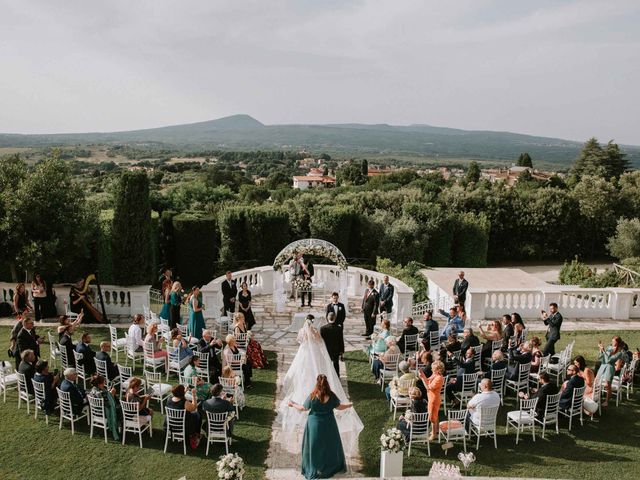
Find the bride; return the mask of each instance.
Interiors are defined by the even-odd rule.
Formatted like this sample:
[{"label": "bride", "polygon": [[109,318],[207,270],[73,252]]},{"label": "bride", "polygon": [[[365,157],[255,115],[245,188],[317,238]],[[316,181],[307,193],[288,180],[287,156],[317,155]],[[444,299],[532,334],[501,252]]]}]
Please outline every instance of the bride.
[{"label": "bride", "polygon": [[[331,391],[335,393],[341,403],[347,403],[348,399],[318,330],[314,328],[312,320],[307,320],[298,335],[298,342],[300,346],[284,379],[283,388],[284,396],[278,407],[277,414],[277,420],[281,425],[282,433],[278,441],[291,453],[297,454],[301,452],[302,438],[308,414],[297,409],[289,407],[290,402],[303,405],[313,390],[319,374],[324,374],[327,378]],[[345,455],[353,457],[358,453],[358,437],[364,426],[354,408],[334,411]]]}]

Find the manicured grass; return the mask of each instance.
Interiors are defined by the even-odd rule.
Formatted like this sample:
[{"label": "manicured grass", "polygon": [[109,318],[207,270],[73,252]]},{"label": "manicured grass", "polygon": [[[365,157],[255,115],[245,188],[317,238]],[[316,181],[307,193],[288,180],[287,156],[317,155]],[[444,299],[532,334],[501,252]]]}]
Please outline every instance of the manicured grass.
[{"label": "manicured grass", "polygon": [[[105,445],[101,430],[91,440],[86,422],[81,421],[73,437],[67,421],[58,431],[58,416],[51,417],[49,427],[41,415],[34,421],[33,414],[27,417],[25,404],[17,411],[17,394],[13,391],[8,391],[6,404],[0,403],[0,436],[2,444],[0,458],[0,478],[5,479],[88,479],[121,479],[142,478],[177,479],[185,475],[189,478],[217,478],[215,463],[224,451],[223,444],[211,444],[209,457],[205,457],[205,441],[194,452],[188,448],[186,457],[182,453],[182,446],[177,443],[169,445],[167,454],[163,454],[164,442],[163,420],[156,401],[151,406],[155,409],[153,438],[149,439],[147,432],[143,435],[144,449],[139,449],[137,436],[127,436],[127,444],[116,443],[109,436],[109,443]],[[274,401],[276,386],[276,354],[267,351],[270,367],[265,370],[254,370],[254,388],[246,393],[247,404],[234,428],[234,442],[229,451],[238,453],[244,460],[246,467],[245,479],[264,479],[265,464],[274,416]],[[9,327],[0,327],[0,358],[5,359],[10,331]],[[108,330],[92,330],[94,347],[108,337]],[[44,344],[42,354],[43,358],[48,358],[48,346]],[[46,337],[46,328],[37,328],[39,335]],[[175,374],[169,383],[175,383]]]},{"label": "manicured grass", "polygon": [[[506,436],[504,428],[507,411],[517,409],[513,394],[508,396],[498,415],[498,450],[494,449],[492,439],[482,438],[479,451],[475,452],[475,444],[468,450],[476,453],[477,460],[473,465],[470,473],[479,476],[487,476],[602,479],[613,476],[617,479],[636,479],[640,474],[640,404],[637,390],[630,401],[624,399],[620,407],[615,408],[615,402],[603,411],[603,415],[595,421],[585,420],[584,426],[575,423],[571,433],[567,431],[568,421],[560,420],[560,436],[549,432],[544,440],[539,437],[540,431],[536,429],[536,442],[532,441],[530,432],[521,435],[520,442],[516,447],[514,430]],[[395,425],[380,386],[374,383],[367,357],[361,352],[352,352],[346,355],[350,396],[365,426],[360,438],[360,452],[363,462],[365,475],[378,476],[380,455],[379,436],[385,429]],[[592,367],[596,359],[598,339],[608,343],[614,334],[621,335],[634,351],[640,344],[640,332],[579,332],[563,334],[558,346],[562,348],[570,341],[575,339],[574,355],[582,354]],[[404,476],[427,475],[433,460],[446,461],[460,465],[457,456],[463,446],[456,444],[446,456],[438,444],[431,443],[431,457],[427,457],[426,446],[420,445],[412,447],[411,457],[404,456]],[[444,419],[441,409],[440,420]]]}]

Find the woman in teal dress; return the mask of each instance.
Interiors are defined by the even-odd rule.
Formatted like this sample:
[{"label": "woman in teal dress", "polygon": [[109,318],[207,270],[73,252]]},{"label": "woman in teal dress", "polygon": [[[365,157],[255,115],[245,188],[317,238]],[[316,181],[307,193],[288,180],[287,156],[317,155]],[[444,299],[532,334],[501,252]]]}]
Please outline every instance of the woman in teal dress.
[{"label": "woman in teal dress", "polygon": [[615,372],[615,367],[616,363],[623,358],[624,353],[622,348],[623,343],[620,337],[616,336],[612,340],[611,345],[605,348],[602,342],[599,342],[599,351],[600,349],[598,360],[601,364],[598,370],[596,377],[600,377],[605,383],[606,395],[606,399],[601,406],[607,406],[611,393],[611,385]]},{"label": "woman in teal dress", "polygon": [[170,315],[170,307],[171,305],[170,298],[172,283],[171,277],[172,273],[170,269],[166,269],[163,274],[164,278],[161,289],[163,302],[163,306],[159,314],[159,317],[169,321]]},{"label": "woman in teal dress", "polygon": [[169,325],[170,329],[174,329],[178,324],[182,324],[180,313],[180,309],[183,302],[182,294],[183,292],[180,282],[177,281],[173,283],[170,295],[170,306]]},{"label": "woman in teal dress", "polygon": [[302,412],[309,410],[309,414],[304,432],[302,448],[302,474],[307,479],[331,478],[335,474],[346,471],[346,461],[338,428],[333,409],[343,410],[353,407],[351,403],[341,404],[338,398],[331,390],[326,375],[320,374],[317,378],[315,388],[302,406],[292,401],[288,405]]},{"label": "woman in teal dress", "polygon": [[386,339],[390,334],[390,321],[386,319],[381,323],[382,329],[377,335],[370,345],[366,347],[366,352],[368,355],[375,354],[382,354],[386,351],[387,347],[386,343]]},{"label": "woman in teal dress", "polygon": [[200,295],[200,291],[199,287],[193,287],[188,300],[188,309],[189,313],[188,330],[190,335],[198,339],[202,339],[202,332],[205,328],[205,322],[203,316],[203,310]]}]

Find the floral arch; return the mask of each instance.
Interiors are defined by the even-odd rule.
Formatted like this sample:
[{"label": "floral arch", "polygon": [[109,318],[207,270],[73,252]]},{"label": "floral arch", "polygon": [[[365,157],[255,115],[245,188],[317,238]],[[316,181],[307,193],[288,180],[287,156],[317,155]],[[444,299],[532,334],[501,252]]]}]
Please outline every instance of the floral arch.
[{"label": "floral arch", "polygon": [[348,266],[348,262],[342,252],[333,244],[324,240],[318,239],[303,239],[291,243],[281,250],[274,260],[273,267],[274,271],[281,271],[283,266],[293,257],[297,254],[306,254],[328,258],[334,262],[342,270],[347,270]]}]

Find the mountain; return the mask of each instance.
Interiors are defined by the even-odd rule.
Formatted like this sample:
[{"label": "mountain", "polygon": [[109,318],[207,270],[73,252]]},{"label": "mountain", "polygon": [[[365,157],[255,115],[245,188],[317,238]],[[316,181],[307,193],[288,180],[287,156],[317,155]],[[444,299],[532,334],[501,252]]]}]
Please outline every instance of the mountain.
[{"label": "mountain", "polygon": [[[103,133],[45,134],[30,135],[0,134],[0,147],[34,147],[77,144],[150,143],[179,147],[222,149],[307,149],[314,152],[340,153],[357,156],[419,156],[445,158],[467,158],[514,161],[521,152],[528,152],[535,161],[567,167],[573,162],[582,146],[580,142],[506,132],[486,131],[472,131],[418,124],[403,126],[380,124],[272,125],[265,125],[248,115],[236,115],[209,121],[140,130]],[[633,164],[640,167],[640,146],[623,146]]]}]

